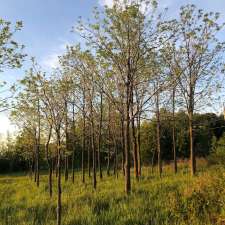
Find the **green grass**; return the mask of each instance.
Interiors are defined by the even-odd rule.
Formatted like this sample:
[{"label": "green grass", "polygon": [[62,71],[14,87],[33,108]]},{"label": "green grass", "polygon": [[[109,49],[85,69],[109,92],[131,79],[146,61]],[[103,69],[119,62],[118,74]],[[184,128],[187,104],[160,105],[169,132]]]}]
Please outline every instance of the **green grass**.
[{"label": "green grass", "polygon": [[[172,172],[171,167],[167,166],[164,170],[163,178],[159,178],[156,173],[152,173],[150,168],[144,168],[142,179],[138,182],[132,179],[132,192],[130,196],[124,195],[124,183],[122,175],[117,179],[113,176],[107,177],[104,172],[104,179],[98,182],[96,191],[92,190],[91,179],[86,178],[86,185],[81,183],[81,174],[77,172],[74,185],[70,180],[65,184],[63,180],[62,197],[63,208],[62,217],[63,225],[176,225],[201,225],[222,224],[225,219],[225,169],[221,167],[201,168],[198,176],[191,178],[187,172],[187,167],[182,165],[178,174],[174,175]],[[22,175],[18,176],[14,175],[4,175],[0,176],[0,225],[51,225],[56,224],[56,181],[54,176],[54,193],[51,200],[48,193],[47,175],[42,175],[39,188],[26,176]]]}]

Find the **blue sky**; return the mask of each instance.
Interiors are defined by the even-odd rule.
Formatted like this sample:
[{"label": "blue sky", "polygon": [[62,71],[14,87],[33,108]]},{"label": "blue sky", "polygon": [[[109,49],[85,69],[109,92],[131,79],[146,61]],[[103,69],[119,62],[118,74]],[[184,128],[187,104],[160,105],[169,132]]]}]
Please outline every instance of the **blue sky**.
[{"label": "blue sky", "polygon": [[[76,22],[79,16],[90,19],[92,10],[94,6],[101,6],[105,4],[111,5],[113,0],[0,0],[0,17],[7,20],[14,22],[18,20],[22,20],[24,25],[23,30],[16,34],[16,40],[26,46],[25,51],[30,57],[33,55],[45,70],[50,70],[50,66],[55,66],[57,61],[57,55],[62,54],[67,44],[75,43],[79,41],[79,38],[70,32],[72,27]],[[176,17],[179,11],[180,6],[184,4],[192,3],[203,9],[211,11],[217,11],[221,13],[221,19],[225,20],[225,0],[159,0],[159,8],[169,7],[168,15],[171,16]],[[6,71],[0,75],[0,79],[6,81],[10,84],[23,77],[24,71],[29,67],[29,63],[27,61],[22,68],[18,70],[10,70]],[[0,115],[0,132],[4,132],[10,128],[6,113],[5,114]],[[219,35],[225,37],[225,30]]]}]

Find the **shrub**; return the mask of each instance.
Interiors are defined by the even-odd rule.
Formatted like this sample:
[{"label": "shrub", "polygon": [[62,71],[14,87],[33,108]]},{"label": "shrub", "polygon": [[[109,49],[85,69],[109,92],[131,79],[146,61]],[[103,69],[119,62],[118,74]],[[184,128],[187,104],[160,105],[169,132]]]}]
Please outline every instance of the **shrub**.
[{"label": "shrub", "polygon": [[225,134],[218,140],[217,141],[215,137],[213,137],[212,144],[211,152],[208,158],[209,165],[210,164],[219,164],[224,166],[225,164]]}]

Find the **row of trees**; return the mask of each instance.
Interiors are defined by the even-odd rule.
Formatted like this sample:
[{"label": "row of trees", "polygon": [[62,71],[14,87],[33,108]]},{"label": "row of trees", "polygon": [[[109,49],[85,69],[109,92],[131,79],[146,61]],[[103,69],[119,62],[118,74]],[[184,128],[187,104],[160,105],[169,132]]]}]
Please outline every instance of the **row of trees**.
[{"label": "row of trees", "polygon": [[[40,179],[39,175],[41,146],[45,145],[45,155],[49,171],[49,192],[52,197],[52,173],[54,165],[57,164],[57,224],[61,225],[61,170],[63,162],[65,170],[65,180],[68,180],[69,159],[72,160],[72,179],[74,183],[74,168],[76,157],[76,147],[81,148],[81,159],[82,181],[85,182],[86,168],[88,168],[88,174],[92,173],[93,189],[97,188],[97,169],[101,180],[103,178],[102,167],[102,160],[107,160],[107,175],[110,175],[110,163],[114,161],[114,174],[118,176],[118,168],[121,167],[125,183],[125,191],[128,195],[131,190],[131,167],[133,163],[135,179],[139,180],[141,173],[141,144],[142,136],[141,127],[147,119],[151,118],[155,123],[155,136],[158,172],[161,177],[162,171],[162,122],[165,118],[171,122],[174,170],[177,173],[177,137],[175,112],[182,108],[186,111],[188,124],[190,161],[190,171],[193,176],[196,171],[193,120],[194,110],[205,105],[205,100],[209,103],[209,96],[213,97],[212,91],[219,88],[218,81],[224,69],[222,54],[224,50],[224,43],[217,39],[217,34],[225,25],[218,22],[219,14],[212,12],[208,13],[198,9],[193,4],[181,7],[178,19],[165,20],[165,12],[158,13],[156,1],[141,0],[125,2],[115,1],[112,8],[105,7],[103,11],[94,8],[93,22],[85,22],[80,19],[74,30],[85,40],[85,48],[78,45],[68,46],[66,53],[59,58],[60,67],[53,71],[51,75],[45,74],[34,60],[32,67],[20,83],[21,89],[17,96],[11,116],[14,121],[30,138],[27,147],[27,156],[30,162],[34,162],[34,176],[38,187]],[[165,108],[171,113],[162,113],[161,108]]]},{"label": "row of trees", "polygon": [[[29,171],[30,175],[34,173],[34,164],[35,160],[33,151],[34,147],[33,137],[26,129],[22,129],[14,139],[12,134],[8,133],[6,140],[1,140],[0,155],[0,172],[8,172]],[[225,122],[223,116],[218,116],[211,113],[207,113],[203,114],[194,114],[193,118],[194,134],[194,144],[197,157],[210,157],[215,148],[214,149],[215,142],[220,140],[225,130]],[[154,118],[149,121],[146,120],[141,123],[140,132],[140,142],[141,164],[147,166],[154,166],[157,162],[156,155],[157,157],[156,132],[156,119]],[[173,161],[173,132],[172,125],[173,121],[168,119],[173,113],[164,109],[160,109],[161,123],[161,138],[160,140],[162,153],[161,158],[164,163],[169,163]],[[177,158],[182,160],[189,158],[189,148],[188,119],[186,114],[183,110],[175,113],[175,124],[176,140]],[[73,144],[71,139],[69,139],[68,154],[68,161],[69,169],[71,172],[71,179],[73,182],[73,168],[79,171],[82,167],[82,136],[78,127],[75,131],[75,143]],[[104,137],[101,143],[100,165],[107,174],[109,137],[108,128],[111,125],[106,120],[102,130],[102,136]],[[43,140],[40,146],[40,170],[45,170],[48,168],[48,164],[46,160],[45,147]],[[109,162],[108,173],[114,175],[115,167],[114,153],[111,149],[111,154]],[[84,150],[84,159],[86,171],[91,171],[91,166],[92,156],[88,157],[88,151]],[[118,150],[117,155],[118,169],[121,170],[122,158],[122,152],[121,147],[118,142]],[[54,152],[55,146],[53,141],[49,146],[52,155]],[[113,132],[116,134],[121,132],[120,128],[118,125]],[[53,160],[52,167],[56,173],[55,161]],[[69,126],[72,127],[71,121],[69,121]],[[65,164],[63,164],[63,168],[65,172]],[[76,156],[72,156],[74,152]]]}]

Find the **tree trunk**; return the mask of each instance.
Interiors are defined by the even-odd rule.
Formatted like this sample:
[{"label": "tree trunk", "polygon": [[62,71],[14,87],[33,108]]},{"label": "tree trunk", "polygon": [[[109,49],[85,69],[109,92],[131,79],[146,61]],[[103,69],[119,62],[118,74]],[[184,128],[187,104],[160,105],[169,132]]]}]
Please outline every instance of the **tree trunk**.
[{"label": "tree trunk", "polygon": [[39,176],[40,178],[39,173],[39,148],[37,145],[37,150],[38,148],[37,153],[37,157],[36,168],[37,170],[36,175],[36,179],[37,187],[39,187]]},{"label": "tree trunk", "polygon": [[133,155],[134,171],[134,177],[135,177],[137,181],[138,179],[138,168],[137,151],[137,141],[135,125],[134,109],[134,105],[133,100],[134,102],[133,95],[133,90],[131,90],[132,94],[131,92],[131,112],[132,120],[131,118],[132,134],[132,138],[133,146],[132,144],[133,150]]},{"label": "tree trunk", "polygon": [[194,174],[195,176],[196,170],[195,154],[194,150],[193,141],[193,112],[190,111],[189,114],[189,133],[190,149],[190,167],[192,177]]},{"label": "tree trunk", "polygon": [[118,154],[117,145],[115,148],[115,172],[117,179],[118,177]]},{"label": "tree trunk", "polygon": [[138,112],[137,121],[137,152],[138,168],[138,176],[141,177],[141,171],[142,173],[141,168],[141,151],[140,153],[141,145],[141,140],[140,125],[140,115]]},{"label": "tree trunk", "polygon": [[30,159],[28,159],[28,169],[29,167],[28,172],[29,177],[32,181],[32,160]]},{"label": "tree trunk", "polygon": [[[83,137],[82,142],[82,160],[81,158],[82,163],[81,168],[82,166],[82,182],[85,183],[85,175],[84,160],[84,153],[86,146],[86,139],[85,141],[86,137],[86,125],[85,112],[83,112],[83,135],[82,139]],[[88,160],[89,162],[89,157]],[[90,177],[90,174],[89,175]]]},{"label": "tree trunk", "polygon": [[40,101],[38,97],[38,129],[37,144],[37,187],[39,187],[39,176],[40,178],[39,169],[39,160],[40,144],[40,128],[41,130],[40,126],[41,128],[40,119]]},{"label": "tree trunk", "polygon": [[154,150],[152,154],[151,165],[151,169],[153,175],[154,168],[154,164],[155,152],[157,151]]},{"label": "tree trunk", "polygon": [[36,142],[36,138],[35,140],[34,151],[35,152],[34,155],[34,181],[36,184],[37,180],[37,149],[36,144],[37,146]]},{"label": "tree trunk", "polygon": [[103,94],[101,91],[101,94],[100,99],[101,97],[100,104],[100,115],[99,130],[98,146],[98,162],[99,174],[101,180],[102,178],[102,174],[101,159],[101,153],[100,155],[101,150],[102,134],[102,127],[103,111]]},{"label": "tree trunk", "polygon": [[32,170],[32,177],[35,172],[35,153],[33,151],[32,158],[32,166],[31,164],[32,168],[31,167]]},{"label": "tree trunk", "polygon": [[51,198],[52,196],[52,163],[50,159],[49,164],[49,194]]},{"label": "tree trunk", "polygon": [[137,128],[136,137],[137,135],[137,155],[138,171],[138,176],[141,177],[141,151],[140,153],[141,149],[141,128],[140,124],[141,116],[141,111],[140,104],[141,106],[140,99],[140,98],[138,94],[138,90],[137,87],[134,87],[135,94],[136,96],[137,112],[136,120]]},{"label": "tree trunk", "polygon": [[113,157],[113,175],[116,175],[116,153],[115,155],[116,151],[116,149],[114,146]]},{"label": "tree trunk", "polygon": [[[35,150],[35,175],[34,180],[36,183],[37,187],[39,187],[39,150],[38,143],[38,139],[39,138],[35,137],[35,144],[34,146]],[[35,136],[36,136],[37,133],[35,131]]]},{"label": "tree trunk", "polygon": [[194,94],[192,81],[192,77],[190,75],[190,82],[189,89],[190,87],[189,94],[190,92],[189,101],[188,115],[189,125],[189,133],[190,151],[190,165],[191,175],[194,176],[196,172],[196,168],[195,153],[193,143],[194,143],[193,138],[193,120],[194,102]]},{"label": "tree trunk", "polygon": [[90,165],[91,167],[91,161],[90,163],[91,159],[90,154],[91,143],[89,142],[91,142],[90,138],[92,137],[90,136],[89,135],[88,148],[88,175],[90,179],[91,175],[91,169]]},{"label": "tree trunk", "polygon": [[95,140],[95,128],[94,124],[93,111],[93,104],[91,99],[90,108],[91,106],[90,112],[91,110],[90,114],[91,112],[91,144],[93,156],[92,158],[93,162],[93,186],[95,190],[96,188],[97,183],[96,176],[96,155]]},{"label": "tree trunk", "polygon": [[97,185],[96,174],[96,152],[94,138],[94,133],[93,131],[92,144],[93,158],[93,186],[95,190]]},{"label": "tree trunk", "polygon": [[72,167],[72,181],[74,184],[75,178],[75,172],[74,168],[75,158],[75,147],[76,143],[75,138],[75,106],[73,102],[72,120],[72,124],[73,134],[73,146],[72,159],[72,163],[71,161]]},{"label": "tree trunk", "polygon": [[58,175],[58,152],[57,155],[55,157],[55,176],[57,179]]},{"label": "tree trunk", "polygon": [[37,181],[36,179],[37,187],[39,187],[40,180],[39,167],[39,146],[37,146],[37,165],[36,163],[37,174],[36,176],[38,177],[36,177]]},{"label": "tree trunk", "polygon": [[75,158],[75,148],[73,145],[72,159],[71,165],[72,163],[71,167],[72,165],[72,183],[74,183],[75,179],[75,172],[74,168]]},{"label": "tree trunk", "polygon": [[57,225],[61,225],[61,206],[62,208],[61,203],[61,150],[60,135],[60,131],[58,131],[57,134],[57,153],[58,157],[57,166],[58,175],[57,180]]},{"label": "tree trunk", "polygon": [[130,79],[128,75],[128,80],[126,86],[126,112],[125,129],[125,190],[126,194],[129,194],[131,191],[130,171],[130,114],[129,116],[130,110]]},{"label": "tree trunk", "polygon": [[66,143],[66,147],[64,161],[65,162],[64,166],[65,168],[64,167],[65,171],[65,183],[68,179],[68,158],[67,153],[69,149],[69,141],[68,126],[68,109],[67,100],[65,100],[65,127]]},{"label": "tree trunk", "polygon": [[110,174],[110,147],[111,149],[110,145],[108,145],[108,149],[107,160],[107,176],[111,175]]},{"label": "tree trunk", "polygon": [[177,171],[177,163],[176,150],[176,146],[175,131],[175,88],[173,88],[172,99],[172,123],[173,123],[172,126],[172,131],[173,147],[173,151],[174,167],[174,171],[176,175]]},{"label": "tree trunk", "polygon": [[117,179],[118,177],[118,160],[117,156],[118,156],[117,146],[117,142],[115,136],[115,130],[113,131],[113,135],[114,149],[114,174],[116,177]]},{"label": "tree trunk", "polygon": [[108,102],[108,147],[107,162],[107,174],[109,177],[110,173],[110,160],[111,144],[111,126],[110,128],[111,124],[111,111],[110,102]]},{"label": "tree trunk", "polygon": [[49,194],[51,198],[52,196],[52,168],[53,170],[52,165],[53,160],[51,158],[50,160],[49,151],[49,145],[51,137],[52,131],[52,127],[50,126],[48,137],[47,141],[45,145],[46,158],[47,160],[49,172],[49,180],[48,178],[49,186]]},{"label": "tree trunk", "polygon": [[124,177],[125,175],[125,164],[124,166],[125,162],[125,136],[124,127],[124,123],[123,114],[121,117],[121,138],[122,154],[122,172]]},{"label": "tree trunk", "polygon": [[64,161],[65,165],[64,163],[65,169],[64,167],[65,171],[65,182],[69,181],[68,180],[68,156],[66,155],[64,159]]},{"label": "tree trunk", "polygon": [[158,161],[158,171],[161,178],[162,173],[162,169],[161,154],[161,145],[160,140],[161,136],[160,132],[161,134],[160,129],[161,129],[160,124],[160,118],[159,103],[159,94],[157,90],[156,97],[156,111],[157,127],[157,145]]}]

